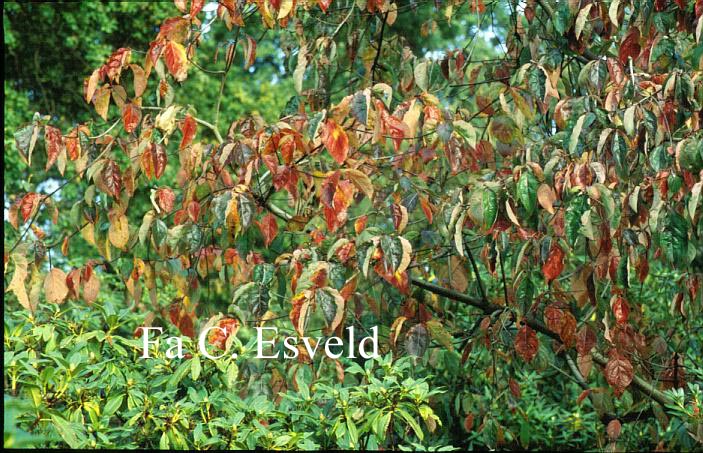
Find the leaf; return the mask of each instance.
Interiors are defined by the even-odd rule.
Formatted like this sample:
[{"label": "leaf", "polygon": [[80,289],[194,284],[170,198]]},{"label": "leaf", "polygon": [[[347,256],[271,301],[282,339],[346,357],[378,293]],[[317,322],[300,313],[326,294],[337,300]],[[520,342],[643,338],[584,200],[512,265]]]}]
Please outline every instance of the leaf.
[{"label": "leaf", "polygon": [[164,46],[163,54],[168,71],[173,76],[176,81],[182,82],[187,78],[188,64],[185,48],[180,44],[171,40],[167,40]]},{"label": "leaf", "polygon": [[454,347],[452,341],[453,337],[451,335],[444,327],[438,319],[432,319],[426,322],[426,327],[430,335],[435,341],[451,351],[453,351]]},{"label": "leaf", "polygon": [[579,40],[585,26],[587,22],[590,11],[593,5],[594,4],[590,3],[583,7],[579,12],[576,19],[574,31],[576,39]]},{"label": "leaf", "polygon": [[636,60],[640,53],[641,49],[639,42],[640,38],[640,32],[638,28],[633,26],[630,29],[628,33],[624,38],[619,47],[618,54],[618,58],[621,64],[627,68],[629,65],[629,58]]},{"label": "leaf", "polygon": [[390,208],[392,220],[393,220],[394,227],[399,234],[402,232],[407,225],[409,217],[408,216],[407,208],[401,204],[393,203]]},{"label": "leaf", "polygon": [[537,192],[538,182],[534,175],[529,171],[523,170],[517,185],[517,196],[529,217],[534,212],[537,202]]},{"label": "leaf", "polygon": [[608,424],[606,430],[608,436],[611,441],[615,441],[620,435],[621,429],[621,424],[619,420],[613,418]]},{"label": "leaf", "polygon": [[30,300],[24,283],[28,275],[28,267],[29,263],[27,254],[20,250],[20,248],[27,248],[23,245],[19,246],[17,251],[10,255],[10,259],[14,262],[15,268],[12,278],[8,286],[6,287],[5,292],[12,291],[15,295],[22,306],[26,309],[33,311],[36,309],[36,304],[32,303]]},{"label": "leaf", "polygon": [[449,257],[449,281],[451,288],[459,292],[464,293],[468,288],[469,283],[467,277],[468,273],[461,259],[455,255]]},{"label": "leaf", "polygon": [[604,369],[606,379],[613,389],[616,396],[619,397],[630,384],[633,378],[634,371],[631,362],[625,357],[614,351],[612,351],[610,358]]},{"label": "leaf", "polygon": [[422,324],[416,324],[406,333],[405,346],[406,351],[411,355],[418,357],[423,356],[428,346],[428,333],[426,327]]},{"label": "leaf", "polygon": [[303,80],[305,72],[307,65],[307,47],[304,45],[300,47],[298,54],[296,67],[293,73],[294,88],[298,94],[302,93]]},{"label": "leaf", "polygon": [[147,178],[150,179],[154,178],[158,179],[162,176],[167,164],[167,154],[163,145],[150,143],[143,152],[140,161],[142,170]]},{"label": "leaf", "polygon": [[90,272],[90,276],[83,284],[83,299],[86,303],[90,305],[96,300],[99,293],[100,287],[100,281],[97,276],[96,272]]},{"label": "leaf", "polygon": [[97,114],[104,120],[106,121],[108,112],[111,92],[110,85],[104,85],[96,91],[92,100]]},{"label": "leaf", "polygon": [[358,189],[364,193],[371,202],[373,202],[374,188],[372,183],[369,177],[364,173],[358,170],[354,169],[342,169],[342,174],[353,183]]},{"label": "leaf", "polygon": [[535,331],[526,325],[519,329],[516,335],[514,345],[517,354],[527,362],[529,362],[533,360],[537,353],[539,348],[539,342]]},{"label": "leaf", "polygon": [[131,133],[136,129],[138,125],[141,120],[141,109],[137,105],[132,102],[125,104],[122,114],[122,118],[125,132]]},{"label": "leaf", "polygon": [[264,238],[264,243],[266,248],[268,248],[275,238],[278,232],[278,228],[276,218],[273,214],[269,213],[260,220],[262,221],[256,221],[257,225],[259,228]]},{"label": "leaf", "polygon": [[27,222],[36,213],[41,201],[41,195],[37,193],[33,192],[29,192],[20,199],[19,206],[19,211],[22,217],[23,222]]},{"label": "leaf", "polygon": [[175,201],[175,195],[172,189],[168,187],[164,187],[156,190],[155,195],[158,205],[158,209],[166,213],[170,213],[173,209]]},{"label": "leaf", "polygon": [[63,303],[69,291],[66,282],[66,274],[60,269],[53,267],[44,280],[44,288],[47,301],[53,303]]},{"label": "leaf", "polygon": [[497,194],[492,190],[487,188],[482,191],[482,220],[483,222],[482,227],[487,230],[491,228],[495,222],[497,217],[498,207]]},{"label": "leaf", "polygon": [[415,65],[413,72],[416,85],[423,91],[427,91],[429,86],[429,77],[430,61],[424,60]]},{"label": "leaf", "polygon": [[327,325],[326,334],[331,334],[338,328],[341,323],[344,316],[344,312],[345,302],[338,290],[330,287],[326,287],[316,290],[316,301],[318,301],[322,310]]},{"label": "leaf", "polygon": [[47,162],[45,170],[49,170],[57,160],[64,146],[62,134],[58,128],[47,125],[45,128],[45,139],[47,155]]},{"label": "leaf", "polygon": [[556,242],[551,245],[548,256],[542,267],[542,272],[545,278],[547,284],[556,279],[560,275],[564,268],[564,263],[565,253]]},{"label": "leaf", "polygon": [[254,64],[256,57],[256,52],[257,44],[255,40],[250,36],[246,34],[246,41],[243,42],[244,48],[244,69],[247,70]]},{"label": "leaf", "polygon": [[122,187],[122,177],[119,165],[113,160],[108,160],[105,164],[101,173],[102,181],[108,194],[115,198],[119,198]]},{"label": "leaf", "polygon": [[51,415],[51,420],[55,427],[56,431],[67,444],[73,449],[80,449],[83,445],[82,441],[79,438],[79,433],[82,439],[85,437],[74,428],[75,424],[74,423],[70,423],[58,415]]},{"label": "leaf", "polygon": [[197,124],[194,118],[190,115],[186,115],[185,118],[180,127],[182,134],[182,139],[178,149],[182,150],[191,143],[197,131]]},{"label": "leaf", "polygon": [[144,70],[141,66],[134,64],[130,64],[130,67],[133,73],[133,82],[134,92],[135,98],[140,98],[146,89],[147,85],[147,78],[146,74]]},{"label": "leaf", "polygon": [[128,242],[129,238],[129,225],[127,216],[121,213],[112,216],[108,232],[108,237],[111,243],[118,249],[124,249]]},{"label": "leaf", "polygon": [[339,165],[343,164],[346,160],[349,149],[349,142],[347,134],[342,127],[337,124],[334,120],[328,119],[325,123],[322,133],[322,141],[330,154]]},{"label": "leaf", "polygon": [[537,199],[540,205],[543,208],[551,214],[554,214],[555,212],[553,204],[557,199],[556,195],[554,191],[549,185],[545,184],[541,184],[538,188],[537,193]]},{"label": "leaf", "polygon": [[576,347],[578,354],[583,355],[589,354],[596,345],[596,335],[592,328],[588,325],[583,325],[579,330],[576,336]]}]

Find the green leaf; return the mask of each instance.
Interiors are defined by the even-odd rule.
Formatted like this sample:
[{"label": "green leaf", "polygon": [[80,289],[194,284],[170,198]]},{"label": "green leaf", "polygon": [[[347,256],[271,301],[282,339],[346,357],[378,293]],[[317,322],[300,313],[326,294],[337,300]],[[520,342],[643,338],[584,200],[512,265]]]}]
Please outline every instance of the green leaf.
[{"label": "green leaf", "polygon": [[535,211],[537,200],[537,195],[538,181],[531,171],[527,170],[523,170],[517,185],[517,197],[524,208],[528,217]]},{"label": "green leaf", "polygon": [[394,411],[399,415],[408,423],[415,433],[419,440],[423,440],[424,434],[421,427],[415,419],[403,409],[398,408]]},{"label": "green leaf", "polygon": [[482,191],[482,209],[483,225],[482,225],[484,229],[490,229],[493,225],[497,217],[498,207],[497,194],[492,190],[487,188]]},{"label": "green leaf", "polygon": [[80,449],[85,439],[83,433],[80,432],[75,428],[76,424],[68,422],[63,418],[57,415],[52,415],[51,419],[58,433],[69,446],[74,449]]}]

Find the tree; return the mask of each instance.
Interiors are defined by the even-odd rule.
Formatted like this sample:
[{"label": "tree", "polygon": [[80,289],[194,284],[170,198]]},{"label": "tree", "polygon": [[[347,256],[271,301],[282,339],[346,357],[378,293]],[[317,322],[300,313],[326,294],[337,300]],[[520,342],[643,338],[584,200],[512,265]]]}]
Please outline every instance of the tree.
[{"label": "tree", "polygon": [[[590,398],[613,443],[619,437],[620,423],[650,418],[677,405],[668,388],[683,388],[699,347],[701,326],[703,250],[700,216],[703,158],[700,130],[703,2],[552,2],[541,0],[522,3],[446,2],[337,1],[222,1],[204,25],[204,1],[175,1],[179,12],[164,21],[147,49],[119,48],[84,80],[83,97],[110,127],[83,124],[61,130],[40,114],[15,134],[17,150],[34,173],[57,168],[64,180],[57,193],[74,184],[86,188],[72,202],[67,228],[57,229],[58,201],[32,190],[18,197],[8,215],[20,238],[5,249],[14,270],[7,288],[26,310],[74,299],[90,305],[101,289],[101,274],[110,273],[121,281],[134,308],[172,322],[186,337],[215,322],[278,325],[282,334],[341,333],[346,326],[384,325],[385,349],[423,358],[432,342],[466,360],[487,349],[489,375],[507,381],[515,399],[521,391],[510,370],[533,367],[542,371],[547,361],[583,388],[581,399]],[[255,114],[232,118],[223,116],[228,75],[237,64],[249,69],[269,36],[285,55],[290,96],[278,118]],[[446,50],[438,60],[421,55],[417,37],[445,27],[456,17],[472,17],[477,29],[462,48]],[[218,93],[197,109],[177,95],[181,84],[209,74]],[[212,25],[232,30],[212,69],[201,64],[204,30]],[[476,35],[497,16],[505,32],[497,49],[474,52]],[[69,270],[53,249],[68,257],[76,240],[92,244],[95,255]],[[661,276],[677,281],[675,288],[651,298]],[[614,403],[625,395],[634,402],[631,413]],[[301,349],[300,368],[314,363]],[[35,167],[43,143],[46,161]]]}]

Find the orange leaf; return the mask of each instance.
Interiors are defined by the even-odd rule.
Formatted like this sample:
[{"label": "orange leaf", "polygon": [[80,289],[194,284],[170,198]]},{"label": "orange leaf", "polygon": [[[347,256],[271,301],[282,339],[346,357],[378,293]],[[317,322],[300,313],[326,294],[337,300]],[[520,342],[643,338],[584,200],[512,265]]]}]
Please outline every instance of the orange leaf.
[{"label": "orange leaf", "polygon": [[132,133],[138,125],[141,119],[141,109],[137,105],[132,102],[125,104],[122,114],[122,118],[124,126],[124,130],[128,133]]},{"label": "orange leaf", "polygon": [[342,127],[338,125],[335,121],[330,119],[326,123],[322,135],[322,141],[329,152],[338,164],[343,164],[347,157],[349,146],[348,136]]},{"label": "orange leaf", "polygon": [[182,45],[174,41],[168,40],[164,47],[164,52],[165,62],[168,70],[175,80],[181,82],[187,78],[188,62],[185,49]]}]

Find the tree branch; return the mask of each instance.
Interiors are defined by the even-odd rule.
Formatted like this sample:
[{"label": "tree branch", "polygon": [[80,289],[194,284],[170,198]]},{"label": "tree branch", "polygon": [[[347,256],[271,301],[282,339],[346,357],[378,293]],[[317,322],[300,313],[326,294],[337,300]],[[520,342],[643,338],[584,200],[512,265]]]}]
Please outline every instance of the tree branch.
[{"label": "tree branch", "polygon": [[[504,309],[504,307],[469,296],[447,288],[442,287],[414,277],[410,277],[411,284],[441,296],[472,306],[482,309],[486,314],[490,314],[498,310]],[[673,404],[673,401],[650,383],[639,376],[634,375],[631,384],[636,387],[652,399],[665,406]],[[533,318],[525,318],[525,323],[534,330],[543,334],[557,341],[561,342],[559,335],[551,331],[541,322]],[[591,352],[594,362],[603,367],[607,364],[608,359],[595,350]]]}]

